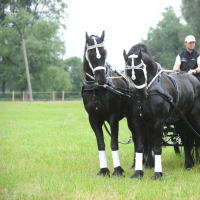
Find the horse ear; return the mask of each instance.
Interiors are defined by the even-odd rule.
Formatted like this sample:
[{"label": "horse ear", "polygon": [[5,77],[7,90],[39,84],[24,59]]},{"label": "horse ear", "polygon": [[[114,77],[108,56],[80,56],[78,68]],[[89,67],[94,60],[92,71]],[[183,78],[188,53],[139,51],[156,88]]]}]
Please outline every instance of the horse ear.
[{"label": "horse ear", "polygon": [[90,44],[89,43],[89,41],[90,39],[87,32],[86,33],[86,43]]},{"label": "horse ear", "polygon": [[123,54],[125,62],[129,61],[128,60],[128,57],[125,50],[123,50]]},{"label": "horse ear", "polygon": [[105,33],[105,31],[103,31],[101,36],[101,40],[104,41]]}]

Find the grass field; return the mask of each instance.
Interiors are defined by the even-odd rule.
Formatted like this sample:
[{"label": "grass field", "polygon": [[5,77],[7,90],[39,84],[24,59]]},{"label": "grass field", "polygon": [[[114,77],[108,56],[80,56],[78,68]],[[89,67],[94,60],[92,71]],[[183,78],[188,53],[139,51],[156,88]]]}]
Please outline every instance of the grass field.
[{"label": "grass field", "polygon": [[[15,103],[13,106],[11,102],[0,103],[0,199],[68,199],[107,199],[167,199],[200,199],[200,165],[196,166],[190,171],[183,170],[184,162],[184,155],[176,156],[172,147],[163,148],[162,160],[162,164],[164,176],[160,181],[152,181],[153,170],[144,168],[144,176],[142,180],[132,180],[130,177],[134,171],[130,169],[134,155],[133,148],[133,144],[125,145],[119,144],[119,151],[121,165],[125,171],[125,178],[104,177],[96,177],[99,167],[98,151],[95,136],[89,124],[87,115],[82,102],[73,102],[65,103],[63,107],[61,103]],[[120,130],[119,141],[127,141],[130,134],[125,119],[120,122]],[[106,152],[108,164],[108,168],[113,172],[112,156],[110,146],[110,138],[105,131]]]}]

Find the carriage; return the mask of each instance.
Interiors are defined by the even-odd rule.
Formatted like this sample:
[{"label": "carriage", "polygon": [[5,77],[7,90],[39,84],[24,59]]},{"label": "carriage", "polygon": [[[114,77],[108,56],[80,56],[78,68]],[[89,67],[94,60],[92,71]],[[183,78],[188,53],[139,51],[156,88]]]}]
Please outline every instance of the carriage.
[{"label": "carriage", "polygon": [[[82,91],[83,100],[86,111],[88,112],[90,124],[95,133],[99,152],[100,170],[97,175],[110,175],[110,171],[107,167],[107,163],[105,151],[105,146],[102,127],[105,121],[109,123],[111,131],[111,145],[114,171],[113,175],[123,176],[124,172],[120,164],[118,149],[118,122],[126,116],[129,129],[132,133],[135,151],[135,171],[131,178],[142,178],[143,174],[143,159],[145,152],[147,156],[147,167],[154,167],[155,171],[153,177],[156,179],[162,177],[161,148],[165,146],[173,146],[176,153],[180,153],[180,147],[184,146],[185,160],[185,168],[190,170],[194,165],[194,159],[198,163],[200,159],[197,147],[195,150],[196,158],[192,157],[191,150],[200,144],[200,137],[198,133],[200,133],[200,84],[196,78],[186,73],[174,73],[168,76],[158,63],[155,63],[144,45],[139,44],[132,47],[128,54],[124,51],[124,59],[126,64],[125,71],[125,75],[117,70],[113,70],[109,64],[105,61],[107,52],[104,46],[104,31],[100,37],[93,35],[89,37],[86,32],[86,43],[84,55],[83,68],[84,83]],[[152,156],[152,148],[154,153],[154,159]],[[144,151],[145,147],[147,151]]]}]

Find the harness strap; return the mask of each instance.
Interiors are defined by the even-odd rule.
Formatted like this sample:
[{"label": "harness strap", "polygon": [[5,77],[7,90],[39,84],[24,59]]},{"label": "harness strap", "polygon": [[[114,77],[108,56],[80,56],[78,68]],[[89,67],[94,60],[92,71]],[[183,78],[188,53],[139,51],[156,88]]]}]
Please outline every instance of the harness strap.
[{"label": "harness strap", "polygon": [[[200,138],[200,136],[194,129],[190,124],[178,107],[177,105],[178,105],[179,100],[178,87],[175,81],[171,76],[170,78],[172,79],[170,79],[173,83],[174,85],[175,83],[175,87],[177,92],[177,96],[176,103],[173,102],[173,100],[172,96],[167,93],[159,93],[159,91],[153,91],[147,95],[150,95],[148,96],[154,95],[158,95],[162,97],[167,101],[172,104],[172,105],[174,108],[172,112],[169,116],[167,120],[167,122],[168,124],[175,110],[177,110],[179,113],[182,119],[186,124],[188,127],[199,140]],[[144,118],[142,110],[141,101],[138,100],[138,107],[139,115],[147,126],[152,126],[146,122]],[[154,143],[154,142],[147,134],[147,136],[151,142],[153,145]],[[163,144],[165,143],[165,142],[162,138]]]},{"label": "harness strap", "polygon": [[[175,102],[176,107],[178,106],[179,98],[179,93],[178,86],[174,78],[170,76],[167,76],[172,82],[173,83],[176,90],[176,104]],[[176,108],[175,107],[174,107],[173,111],[171,113],[168,117],[166,121],[166,124],[168,124],[172,117]]]},{"label": "harness strap", "polygon": [[100,47],[104,47],[104,42],[103,42],[99,44],[97,44],[95,37],[91,38],[94,40],[94,45],[89,46],[87,43],[87,50],[85,55],[86,59],[87,60],[92,71],[94,76],[93,79],[95,79],[95,71],[103,69],[104,70],[106,70],[104,66],[99,66],[94,69],[90,61],[88,54],[88,50],[90,50],[96,48],[96,56],[98,60],[99,58],[100,60],[101,56],[98,49]]},{"label": "harness strap", "polygon": [[[95,112],[99,114],[101,117],[101,114],[99,112],[98,105],[98,101],[96,97],[95,89],[93,89],[93,105],[95,109]],[[118,143],[124,144],[128,144],[132,142],[132,136],[130,136],[127,142],[122,142],[118,141]],[[105,121],[103,124],[107,132],[110,136],[111,138],[111,134],[108,129],[105,123]],[[119,93],[115,93],[118,94],[119,96]],[[121,99],[121,96],[120,97]]]},{"label": "harness strap", "polygon": [[172,100],[171,103],[179,113],[181,116],[181,117],[188,127],[194,134],[199,140],[200,138],[200,136],[190,124],[186,118],[185,117],[180,110]]},{"label": "harness strap", "polygon": [[98,103],[95,92],[95,88],[93,91],[93,105],[95,109],[96,113],[98,110]]},{"label": "harness strap", "polygon": [[199,140],[200,138],[200,136],[194,129],[190,124],[183,114],[177,106],[173,101],[173,99],[168,93],[168,97],[165,95],[158,93],[156,94],[158,94],[164,98],[165,100],[172,104],[172,105],[175,109],[176,110],[178,111],[181,116],[181,117],[188,127]]},{"label": "harness strap", "polygon": [[[141,101],[139,100],[137,101],[138,107],[139,115],[145,124],[146,128],[148,126],[153,126],[150,124],[148,124],[144,118],[142,110]],[[153,145],[154,145],[154,142],[148,134],[147,135],[145,130],[145,134]]]},{"label": "harness strap", "polygon": [[148,89],[159,75],[163,72],[175,72],[172,70],[160,70],[152,80],[148,85],[147,88]]},{"label": "harness strap", "polygon": [[101,70],[102,69],[106,71],[106,67],[102,66],[99,66],[95,68],[94,67],[93,72],[94,72],[98,70]]}]

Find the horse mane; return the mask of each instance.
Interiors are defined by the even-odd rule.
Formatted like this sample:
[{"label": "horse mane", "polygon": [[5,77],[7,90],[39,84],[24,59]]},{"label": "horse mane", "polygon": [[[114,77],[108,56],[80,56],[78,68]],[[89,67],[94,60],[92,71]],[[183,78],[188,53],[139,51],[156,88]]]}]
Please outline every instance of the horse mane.
[{"label": "horse mane", "polygon": [[86,59],[87,43],[85,41],[85,45],[84,52],[83,61],[82,66],[83,64],[82,69],[83,67],[82,74],[82,79],[84,79],[86,75],[86,72],[87,68],[89,65]]},{"label": "horse mane", "polygon": [[142,57],[142,59],[145,64],[150,63],[148,62],[153,63],[155,63],[153,58],[152,57],[149,53],[146,46],[143,44],[137,44],[133,46],[130,50],[128,54],[128,56],[134,54],[138,55],[141,49]]}]

